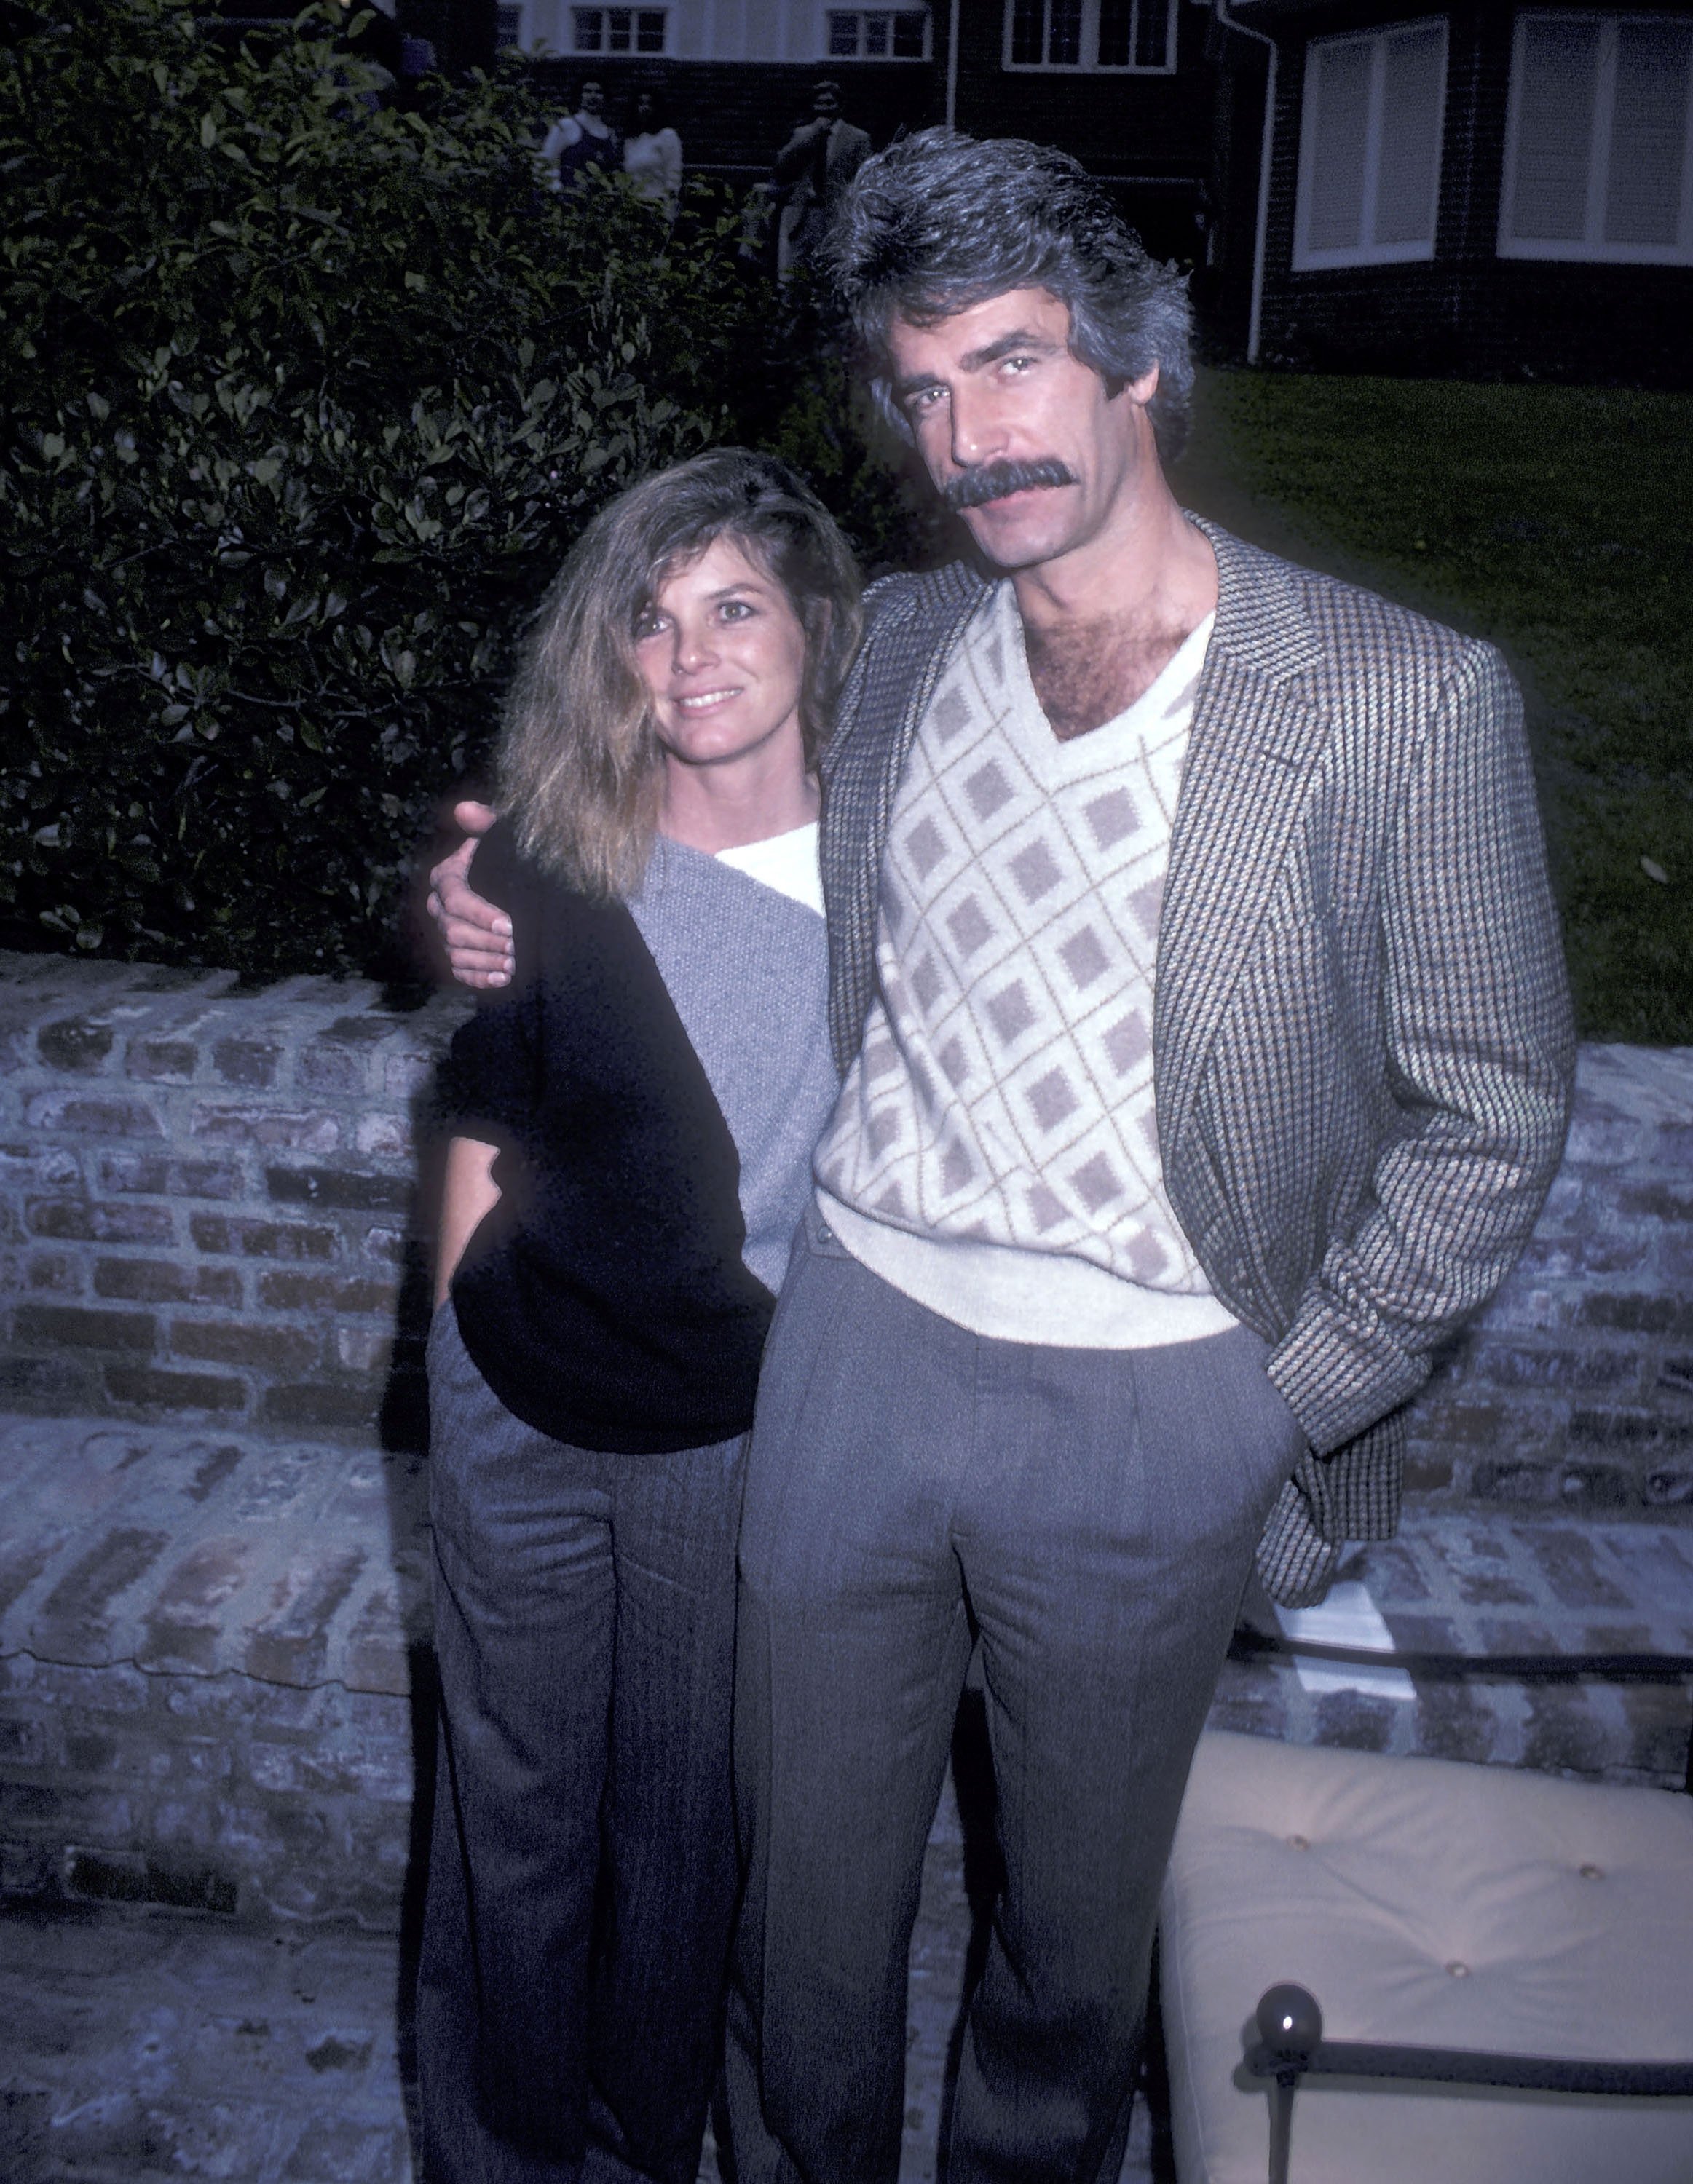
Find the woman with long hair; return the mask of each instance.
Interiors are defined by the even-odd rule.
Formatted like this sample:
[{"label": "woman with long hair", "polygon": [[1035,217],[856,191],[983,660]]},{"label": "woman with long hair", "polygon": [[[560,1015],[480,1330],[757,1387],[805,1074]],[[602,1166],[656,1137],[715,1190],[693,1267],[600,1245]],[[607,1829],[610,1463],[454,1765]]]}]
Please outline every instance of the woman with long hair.
[{"label": "woman with long hair", "polygon": [[642,482],[589,524],[537,616],[509,700],[499,766],[500,822],[478,851],[477,883],[511,919],[518,972],[456,1035],[442,1074],[449,1139],[428,1374],[440,1754],[419,1985],[418,2042],[426,2164],[433,2184],[622,2179],[692,2184],[718,2051],[724,1974],[736,1884],[729,1777],[735,1546],[742,1459],[772,1303],[808,1190],[810,1154],[838,1089],[824,1034],[826,950],[817,869],[815,752],[859,631],[852,557],[820,504],[780,462],[721,449]]}]

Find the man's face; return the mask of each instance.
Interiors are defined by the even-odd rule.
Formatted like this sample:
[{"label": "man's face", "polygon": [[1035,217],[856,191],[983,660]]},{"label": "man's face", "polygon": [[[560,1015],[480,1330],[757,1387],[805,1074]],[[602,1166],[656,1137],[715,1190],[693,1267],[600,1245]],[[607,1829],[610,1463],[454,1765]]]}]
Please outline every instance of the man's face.
[{"label": "man's face", "polygon": [[816,119],[832,122],[840,114],[841,103],[838,93],[831,87],[818,90],[814,96],[813,112]]},{"label": "man's face", "polygon": [[596,118],[603,112],[605,96],[602,86],[596,81],[590,81],[583,85],[580,98],[579,110]]},{"label": "man's face", "polygon": [[1123,511],[1146,465],[1157,461],[1145,407],[1157,385],[1156,369],[1109,399],[1104,379],[1070,353],[1069,309],[1043,287],[1009,291],[925,327],[896,318],[888,341],[894,397],[909,421],[919,452],[939,493],[960,513],[982,552],[998,566],[1011,571],[1056,560],[1098,539]]}]

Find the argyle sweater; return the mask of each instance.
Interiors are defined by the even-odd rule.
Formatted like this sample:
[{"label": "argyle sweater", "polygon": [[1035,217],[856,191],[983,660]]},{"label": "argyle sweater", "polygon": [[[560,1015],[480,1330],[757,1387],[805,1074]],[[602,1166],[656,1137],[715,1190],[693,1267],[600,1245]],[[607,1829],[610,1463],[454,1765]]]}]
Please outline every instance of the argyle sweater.
[{"label": "argyle sweater", "polygon": [[826,1214],[846,1247],[908,1295],[980,1334],[1069,1346],[1130,1347],[1193,1338],[1232,1327],[1166,1202],[1158,1156],[1150,1039],[1159,912],[1194,689],[1211,627],[1207,616],[1135,705],[1087,736],[1063,743],[1054,736],[1031,682],[1014,591],[1005,582],[987,596],[935,690],[902,777],[883,866],[876,998],[833,1122],[818,1151]]}]

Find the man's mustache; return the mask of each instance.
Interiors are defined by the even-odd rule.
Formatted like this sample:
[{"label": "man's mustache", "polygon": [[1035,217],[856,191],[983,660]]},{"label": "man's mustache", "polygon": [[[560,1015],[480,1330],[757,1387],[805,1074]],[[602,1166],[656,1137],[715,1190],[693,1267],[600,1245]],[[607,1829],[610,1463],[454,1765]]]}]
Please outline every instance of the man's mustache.
[{"label": "man's mustache", "polygon": [[941,498],[950,512],[959,513],[1026,489],[1069,487],[1077,482],[1064,461],[1054,457],[1030,461],[998,460],[976,466],[949,482],[941,488]]}]

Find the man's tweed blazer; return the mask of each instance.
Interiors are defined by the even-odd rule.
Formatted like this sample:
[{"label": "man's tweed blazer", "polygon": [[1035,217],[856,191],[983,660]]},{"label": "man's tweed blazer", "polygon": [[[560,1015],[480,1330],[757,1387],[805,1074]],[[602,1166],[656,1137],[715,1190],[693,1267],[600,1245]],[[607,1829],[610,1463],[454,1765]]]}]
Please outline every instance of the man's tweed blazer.
[{"label": "man's tweed blazer", "polygon": [[[1359,590],[1278,560],[1204,522],[1218,561],[1219,607],[1197,698],[1170,857],[1158,943],[1154,1045],[1156,1111],[1167,1196],[1219,1299],[1272,1346],[1269,1368],[1311,1443],[1266,1530],[1258,1564],[1272,1596],[1290,1606],[1321,1594],[1344,1540],[1387,1537],[1397,1524],[1405,1440],[1404,1404],[1428,1375],[1432,1351],[1492,1294],[1528,1236],[1561,1155],[1574,1056],[1567,989],[1516,686],[1494,649]],[[822,861],[831,953],[830,1033],[842,1073],[856,1055],[873,989],[880,865],[902,765],[939,673],[983,593],[984,580],[963,563],[871,588],[865,638],[824,759]]]}]

